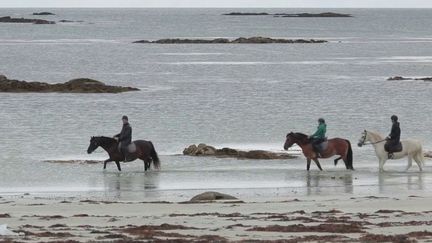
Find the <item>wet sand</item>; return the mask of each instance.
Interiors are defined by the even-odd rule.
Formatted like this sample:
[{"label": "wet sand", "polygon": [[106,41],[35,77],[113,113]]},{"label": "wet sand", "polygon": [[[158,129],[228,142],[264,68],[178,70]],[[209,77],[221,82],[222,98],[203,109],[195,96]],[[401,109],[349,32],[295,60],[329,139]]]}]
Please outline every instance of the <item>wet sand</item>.
[{"label": "wet sand", "polygon": [[214,241],[284,240],[288,242],[316,241],[363,242],[387,241],[392,242],[408,242],[432,240],[432,208],[431,204],[432,196],[410,195],[398,195],[392,196],[314,196],[279,199],[265,202],[249,201],[244,202],[237,200],[200,203],[174,202],[106,201],[85,200],[78,198],[36,198],[28,195],[0,198],[0,224],[8,224],[9,229],[20,234],[19,236],[3,237],[0,240],[25,242],[74,240],[79,242],[94,241],[141,241],[145,240]]}]

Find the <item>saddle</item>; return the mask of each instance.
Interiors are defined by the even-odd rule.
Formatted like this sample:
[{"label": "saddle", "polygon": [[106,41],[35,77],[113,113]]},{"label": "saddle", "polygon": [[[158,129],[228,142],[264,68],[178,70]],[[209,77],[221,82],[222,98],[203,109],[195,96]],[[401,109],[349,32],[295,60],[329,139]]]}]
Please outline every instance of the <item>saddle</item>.
[{"label": "saddle", "polygon": [[390,143],[385,144],[384,149],[385,147],[386,152],[391,153],[401,152],[403,149],[402,143],[400,141],[399,143],[394,145],[392,144],[388,144]]},{"label": "saddle", "polygon": [[318,151],[321,153],[321,152],[326,150],[328,147],[328,142],[327,138],[317,146]]},{"label": "saddle", "polygon": [[[128,151],[129,153],[133,153],[136,152],[136,145],[133,141],[132,143],[128,145]],[[122,146],[121,141],[118,146],[118,150],[121,152],[122,152],[121,149]]]}]

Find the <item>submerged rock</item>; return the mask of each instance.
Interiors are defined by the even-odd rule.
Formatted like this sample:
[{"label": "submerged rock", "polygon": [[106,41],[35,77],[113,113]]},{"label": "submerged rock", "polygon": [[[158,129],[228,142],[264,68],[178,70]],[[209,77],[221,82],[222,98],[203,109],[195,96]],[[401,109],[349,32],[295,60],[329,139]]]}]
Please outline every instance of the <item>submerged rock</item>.
[{"label": "submerged rock", "polygon": [[204,156],[227,157],[231,157],[241,159],[255,159],[262,160],[283,159],[289,159],[296,158],[296,156],[281,152],[280,153],[261,150],[257,150],[245,151],[228,148],[216,149],[215,147],[204,144],[192,145],[184,149],[183,154],[190,156]]},{"label": "submerged rock", "polygon": [[140,89],[129,87],[113,86],[107,85],[102,82],[95,80],[84,78],[71,80],[65,83],[52,84],[40,82],[30,82],[15,80],[10,80],[1,74],[0,79],[0,92],[10,92],[14,93],[23,92],[37,92],[44,93],[48,92],[71,93],[117,93],[131,91],[137,91]]},{"label": "submerged rock", "polygon": [[33,13],[33,15],[56,15],[54,13],[48,12],[37,12]]},{"label": "submerged rock", "polygon": [[432,81],[432,77],[428,77],[416,78],[408,78],[400,76],[393,76],[395,77],[390,77],[386,80],[390,81],[394,81],[409,80],[415,80],[428,81]]},{"label": "submerged rock", "polygon": [[302,39],[277,39],[266,37],[251,37],[249,38],[242,37],[232,40],[224,38],[208,39],[162,39],[153,41],[145,40],[139,40],[132,43],[153,44],[282,44],[305,43],[326,43],[326,40]]},{"label": "submerged rock", "polygon": [[350,14],[346,14],[330,12],[316,13],[296,13],[292,14],[288,13],[280,13],[272,14],[264,12],[259,12],[255,13],[251,12],[233,12],[229,13],[226,13],[221,15],[234,16],[264,16],[285,17],[297,17],[301,18],[306,17],[354,17]]},{"label": "submerged rock", "polygon": [[235,197],[230,195],[217,192],[209,191],[197,195],[193,197],[190,201],[191,202],[207,201],[222,200],[237,200],[239,199]]},{"label": "submerged rock", "polygon": [[17,18],[13,18],[9,16],[4,16],[6,17],[0,17],[0,23],[25,23],[42,24],[55,24],[55,22],[53,21],[44,20],[40,19],[33,19]]}]

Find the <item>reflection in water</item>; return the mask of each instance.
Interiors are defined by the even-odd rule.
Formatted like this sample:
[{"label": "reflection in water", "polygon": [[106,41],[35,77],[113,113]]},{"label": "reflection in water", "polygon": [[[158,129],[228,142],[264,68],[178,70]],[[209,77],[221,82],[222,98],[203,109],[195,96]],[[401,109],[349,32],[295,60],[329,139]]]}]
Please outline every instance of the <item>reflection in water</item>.
[{"label": "reflection in water", "polygon": [[379,183],[379,193],[385,193],[389,186],[396,186],[405,187],[409,190],[424,190],[423,172],[385,172],[383,173],[378,173]]},{"label": "reflection in water", "polygon": [[137,193],[142,193],[145,198],[147,193],[154,193],[154,190],[158,189],[159,181],[159,173],[152,171],[148,172],[130,173],[113,172],[115,173],[104,173],[104,177],[105,196],[113,197],[118,199],[126,197],[124,194]]},{"label": "reflection in water", "polygon": [[336,192],[343,192],[341,190],[342,188],[344,193],[353,193],[353,177],[351,172],[315,172],[308,171],[306,174],[307,195],[319,195],[326,191],[331,190]]}]

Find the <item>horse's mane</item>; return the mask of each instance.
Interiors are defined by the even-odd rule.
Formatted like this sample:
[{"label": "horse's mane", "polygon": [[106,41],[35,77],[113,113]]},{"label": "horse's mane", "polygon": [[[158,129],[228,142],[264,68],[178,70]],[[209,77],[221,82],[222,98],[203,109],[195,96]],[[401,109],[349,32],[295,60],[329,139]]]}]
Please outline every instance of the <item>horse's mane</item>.
[{"label": "horse's mane", "polygon": [[292,132],[288,135],[290,135],[304,143],[308,143],[309,142],[308,135],[298,132],[294,133],[295,132]]},{"label": "horse's mane", "polygon": [[98,140],[101,144],[102,145],[110,145],[116,142],[117,141],[113,138],[104,136],[94,136],[96,137],[91,137]]},{"label": "horse's mane", "polygon": [[375,139],[380,140],[384,138],[379,132],[366,130],[367,134],[368,133],[375,138]]}]

